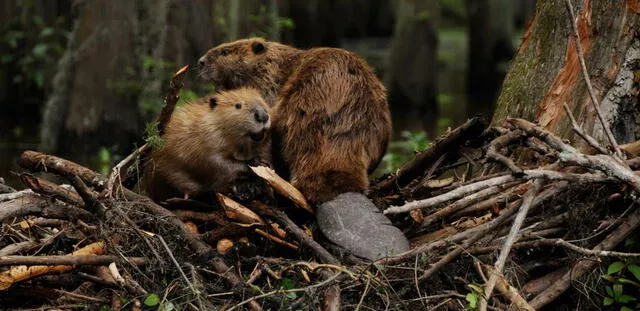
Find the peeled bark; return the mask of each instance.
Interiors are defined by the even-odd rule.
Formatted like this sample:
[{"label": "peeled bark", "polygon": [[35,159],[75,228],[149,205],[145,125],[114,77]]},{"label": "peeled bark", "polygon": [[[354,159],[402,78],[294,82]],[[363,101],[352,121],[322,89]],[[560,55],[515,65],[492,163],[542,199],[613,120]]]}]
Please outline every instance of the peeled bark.
[{"label": "peeled bark", "polygon": [[[507,116],[518,117],[537,121],[546,129],[566,138],[574,138],[570,121],[562,107],[566,103],[584,130],[602,143],[608,143],[590,100],[581,69],[570,22],[570,18],[564,1],[538,1],[535,15],[524,36],[523,41],[507,75],[498,101],[493,123],[497,124]],[[635,141],[640,135],[640,110],[638,106],[640,57],[640,0],[612,1],[571,0],[575,9],[577,27],[580,37],[585,60],[603,116],[619,144]],[[581,139],[576,139],[576,143],[582,144]]]}]

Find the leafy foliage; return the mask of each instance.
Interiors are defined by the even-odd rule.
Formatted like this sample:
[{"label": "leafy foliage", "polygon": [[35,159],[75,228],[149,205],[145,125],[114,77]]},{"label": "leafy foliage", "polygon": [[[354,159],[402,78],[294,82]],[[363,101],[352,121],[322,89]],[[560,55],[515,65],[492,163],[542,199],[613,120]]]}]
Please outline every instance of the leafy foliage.
[{"label": "leafy foliage", "polygon": [[627,262],[617,261],[610,264],[607,268],[607,273],[601,277],[609,283],[605,287],[605,292],[602,305],[609,308],[618,307],[620,311],[635,310],[640,307],[638,300],[640,296],[640,266],[637,262],[631,261]]},{"label": "leafy foliage", "polygon": [[[65,18],[59,17],[53,22],[48,24],[39,16],[31,16],[26,14],[22,16],[16,16],[4,24],[5,25],[0,31],[0,63],[9,66],[14,73],[11,83],[18,85],[34,85],[42,90],[48,77],[53,74],[57,60],[64,52],[69,33],[65,28]],[[19,1],[18,4],[24,12],[29,12],[33,5],[31,1]]]},{"label": "leafy foliage", "polygon": [[422,151],[427,147],[429,142],[425,132],[419,131],[412,132],[410,131],[404,131],[400,134],[403,140],[391,142],[390,147],[390,151],[382,158],[382,166],[385,173],[393,172],[400,168],[405,163],[411,160],[414,156],[415,152]]}]

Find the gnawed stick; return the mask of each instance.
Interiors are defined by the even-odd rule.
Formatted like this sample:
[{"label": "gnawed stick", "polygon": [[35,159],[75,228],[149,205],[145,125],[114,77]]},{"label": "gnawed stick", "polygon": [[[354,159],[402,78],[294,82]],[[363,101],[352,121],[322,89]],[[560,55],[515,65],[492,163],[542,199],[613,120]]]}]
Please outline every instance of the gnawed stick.
[{"label": "gnawed stick", "polygon": [[312,214],[315,212],[313,210],[300,191],[288,182],[283,179],[272,169],[265,166],[260,166],[256,167],[250,166],[253,172],[267,182],[275,191],[289,199],[297,206],[307,211]]},{"label": "gnawed stick", "polygon": [[525,194],[522,200],[522,204],[516,216],[508,236],[497,260],[494,265],[494,269],[489,277],[489,280],[485,286],[484,297],[479,303],[479,311],[486,311],[488,299],[491,297],[492,292],[500,274],[502,274],[508,256],[511,250],[511,248],[529,211],[534,202],[535,197],[543,185],[545,181],[537,179]]},{"label": "gnawed stick", "polygon": [[422,175],[429,166],[448,150],[454,149],[468,141],[480,136],[486,127],[485,121],[479,117],[475,117],[470,119],[465,123],[437,141],[427,149],[417,155],[415,159],[404,166],[394,175],[371,187],[371,192],[385,193],[395,188],[400,188],[405,186],[415,178]]},{"label": "gnawed stick", "polygon": [[29,215],[41,215],[48,218],[52,218],[68,220],[73,219],[79,219],[86,220],[90,219],[94,216],[85,210],[56,201],[52,201],[44,196],[41,196],[35,193],[31,193],[13,200],[4,202],[0,202],[0,221],[13,217],[19,217]]},{"label": "gnawed stick", "polygon": [[84,183],[93,187],[100,191],[104,188],[106,181],[105,177],[87,168],[70,161],[54,156],[34,151],[27,150],[23,152],[18,162],[20,166],[33,172],[49,172],[64,176],[75,175],[81,178]]},{"label": "gnawed stick", "polygon": [[518,310],[535,311],[527,302],[523,297],[521,293],[519,293],[517,289],[513,287],[506,281],[502,275],[495,273],[494,268],[488,265],[483,265],[484,270],[486,271],[487,275],[498,275],[495,287],[505,298],[518,308]]},{"label": "gnawed stick", "polygon": [[[549,303],[554,300],[570,287],[573,279],[578,279],[591,270],[599,262],[590,260],[584,260],[577,262],[569,272],[565,273],[562,277],[558,279],[549,287],[539,294],[529,302],[532,307],[536,309],[540,309]],[[607,251],[612,249],[636,229],[640,226],[640,208],[636,208],[622,223],[601,242],[593,250],[602,251]]]},{"label": "gnawed stick", "polygon": [[[40,265],[36,266],[26,266],[23,265],[19,266],[15,266],[7,270],[0,273],[0,290],[6,290],[16,283],[38,276],[49,273],[57,273],[69,271],[73,269],[73,266],[69,265],[44,266]],[[103,242],[97,242],[88,245],[72,253],[71,256],[86,255],[102,255],[105,250]]]}]

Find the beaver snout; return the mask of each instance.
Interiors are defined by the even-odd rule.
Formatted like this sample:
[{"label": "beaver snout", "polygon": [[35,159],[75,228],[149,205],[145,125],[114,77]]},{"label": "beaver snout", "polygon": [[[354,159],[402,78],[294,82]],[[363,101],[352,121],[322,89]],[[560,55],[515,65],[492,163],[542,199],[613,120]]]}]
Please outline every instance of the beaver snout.
[{"label": "beaver snout", "polygon": [[206,64],[206,56],[202,56],[198,61],[198,66],[203,69]]},{"label": "beaver snout", "polygon": [[269,119],[269,115],[266,111],[262,110],[256,110],[254,114],[255,118],[256,121],[260,123],[266,123]]}]

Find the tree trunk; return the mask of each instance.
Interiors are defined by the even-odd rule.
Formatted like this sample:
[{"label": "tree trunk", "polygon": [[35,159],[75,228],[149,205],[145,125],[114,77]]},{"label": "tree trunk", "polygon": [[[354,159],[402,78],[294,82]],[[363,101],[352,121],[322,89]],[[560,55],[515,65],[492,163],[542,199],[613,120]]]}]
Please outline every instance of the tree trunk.
[{"label": "tree trunk", "polygon": [[398,127],[414,124],[420,125],[431,136],[435,135],[438,108],[436,100],[436,93],[437,81],[436,77],[437,69],[436,59],[437,53],[437,36],[436,32],[437,20],[437,2],[433,1],[413,0],[399,0],[396,4],[396,23],[392,42],[389,54],[389,63],[386,81],[393,118],[394,126],[397,133]]},{"label": "tree trunk", "polygon": [[[521,45],[504,82],[492,124],[498,124],[506,116],[519,117],[537,121],[545,128],[565,138],[573,138],[570,122],[563,108],[565,102],[586,132],[603,143],[607,141],[592,104],[582,74],[569,17],[564,1],[538,1],[535,15],[525,34]],[[612,1],[571,0],[575,10],[577,26],[581,40],[580,44],[585,54],[585,60],[599,106],[618,143],[626,143],[636,140],[640,135],[640,109],[638,105],[640,57],[640,0]]]},{"label": "tree trunk", "polygon": [[195,64],[199,56],[214,44],[213,38],[218,32],[212,23],[213,7],[210,0],[187,1],[166,0],[162,1],[119,1],[97,0],[78,4],[78,13],[66,52],[60,61],[54,84],[54,91],[46,103],[41,132],[41,149],[47,152],[55,152],[85,162],[103,146],[118,154],[128,154],[135,143],[141,140],[145,123],[162,104],[162,94],[167,85],[171,73],[184,64]]}]

